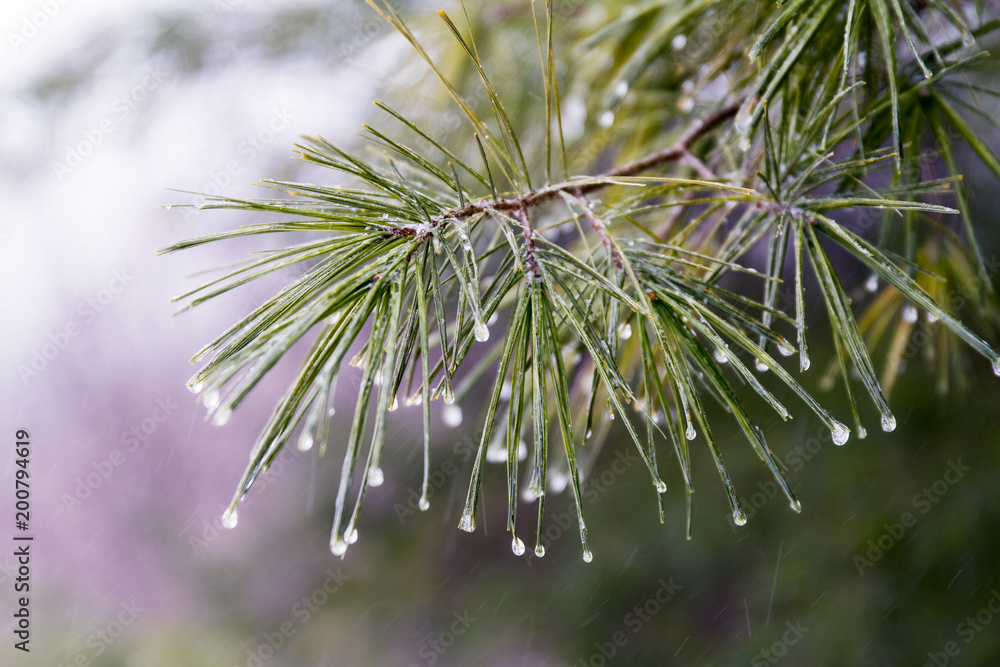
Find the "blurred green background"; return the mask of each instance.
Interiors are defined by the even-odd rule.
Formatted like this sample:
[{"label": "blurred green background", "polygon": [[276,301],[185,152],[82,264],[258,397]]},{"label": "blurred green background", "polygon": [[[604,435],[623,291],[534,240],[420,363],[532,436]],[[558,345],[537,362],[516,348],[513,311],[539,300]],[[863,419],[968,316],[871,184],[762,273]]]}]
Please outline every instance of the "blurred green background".
[{"label": "blurred green background", "polygon": [[[192,198],[165,188],[245,197],[258,177],[321,179],[325,176],[289,159],[288,150],[301,132],[349,144],[378,96],[453,133],[458,128],[405,46],[361,2],[102,2],[88,3],[7,2],[0,14],[7,41],[0,78],[0,263],[5,291],[4,429],[32,431],[35,541],[32,653],[14,652],[8,631],[0,662],[11,665],[196,666],[483,665],[989,665],[1000,653],[1000,382],[982,362],[964,367],[968,391],[937,395],[933,375],[915,353],[892,396],[899,428],[835,447],[823,425],[802,409],[790,423],[764,423],[770,446],[785,463],[804,511],[794,514],[735,429],[720,419],[714,429],[751,520],[737,530],[708,451],[694,447],[694,539],[686,541],[684,499],[676,462],[664,453],[666,521],[658,523],[653,493],[625,435],[613,429],[588,478],[584,494],[594,562],[583,563],[569,494],[553,495],[547,504],[546,557],[514,557],[504,527],[506,495],[502,466],[487,470],[482,528],[471,536],[456,530],[484,396],[463,403],[464,422],[451,429],[435,414],[431,511],[415,511],[421,476],[419,420],[407,409],[390,416],[392,455],[385,460],[386,484],[369,492],[357,542],[342,561],[329,554],[328,537],[340,460],[334,442],[326,459],[290,451],[253,488],[235,531],[223,531],[219,519],[252,444],[297,360],[290,358],[222,430],[207,425],[195,397],[184,390],[188,356],[268,293],[261,285],[175,319],[168,299],[193,285],[182,277],[246,255],[245,246],[153,260],[153,249],[173,240],[246,222],[231,213],[198,213],[157,208]],[[487,18],[502,92],[515,113],[537,110],[534,39],[520,2],[470,5]],[[985,255],[995,259],[1000,248],[991,177],[970,158],[968,175]],[[599,4],[559,3],[565,42],[591,31],[608,16]],[[592,129],[605,102],[566,85],[571,127]],[[425,3],[400,4],[432,45],[443,33]],[[818,389],[819,369],[804,380],[836,415],[849,414],[839,392]],[[570,160],[584,166],[606,161],[605,137]],[[11,556],[0,560],[4,609],[13,608]],[[842,279],[860,293],[865,274],[842,266]],[[77,166],[60,171],[83,142],[93,144]],[[814,359],[824,350],[823,326],[814,327]],[[13,489],[13,454],[5,462],[4,489]],[[346,428],[350,410],[340,410],[333,431]],[[523,511],[525,535],[535,518]]]}]

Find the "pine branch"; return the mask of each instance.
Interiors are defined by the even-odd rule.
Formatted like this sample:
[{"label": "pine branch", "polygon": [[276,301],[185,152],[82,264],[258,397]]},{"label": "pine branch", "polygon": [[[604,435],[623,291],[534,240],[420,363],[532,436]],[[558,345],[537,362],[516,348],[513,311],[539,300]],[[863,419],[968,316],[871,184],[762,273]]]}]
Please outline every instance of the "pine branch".
[{"label": "pine branch", "polygon": [[[556,63],[558,33],[547,1],[544,30],[533,2],[528,27],[536,32],[540,94],[514,106],[501,98],[475,31],[440,13],[468,74],[482,90],[482,105],[471,103],[389,4],[369,2],[408,40],[468,123],[459,149],[388,105],[377,103],[420,147],[365,125],[371,155],[359,158],[318,137],[297,147],[300,159],[351,179],[351,186],[264,181],[283,196],[273,199],[210,198],[202,208],[227,208],[279,216],[279,220],[179,242],[163,253],[251,235],[295,234],[295,240],[181,296],[193,306],[289,266],[305,267],[299,276],[196,354],[205,366],[190,380],[215,422],[221,425],[297,341],[318,330],[306,359],[260,435],[223,523],[235,526],[237,505],[280,450],[296,437],[299,450],[342,444],[343,459],[329,544],[342,557],[356,538],[366,492],[382,482],[387,412],[421,404],[423,435],[422,511],[429,509],[430,401],[459,402],[483,379],[492,384],[459,528],[475,530],[487,462],[506,463],[507,522],[515,555],[526,549],[517,534],[519,502],[538,502],[535,555],[539,556],[546,494],[571,488],[585,561],[592,558],[580,489],[613,422],[625,431],[648,472],[661,522],[665,520],[657,448],[669,439],[681,472],[691,535],[691,441],[704,440],[738,526],[747,520],[713,428],[716,403],[733,421],[798,512],[802,508],[755,418],[757,403],[786,420],[792,416],[771,384],[803,403],[843,446],[852,434],[774,357],[798,354],[800,373],[809,370],[805,282],[810,269],[831,327],[832,359],[825,378],[842,377],[857,435],[864,437],[866,411],[857,398],[868,395],[886,432],[896,427],[888,400],[917,308],[933,318],[942,346],[957,356],[959,340],[1000,368],[993,341],[1000,315],[950,142],[960,139],[999,177],[1000,160],[967,123],[975,108],[953,78],[992,61],[973,41],[1000,30],[1000,22],[972,27],[945,3],[851,2],[842,16],[835,0],[767,7],[707,1],[657,0],[618,17],[585,41],[580,60],[610,43],[615,64],[579,73],[589,91],[619,107],[589,110],[600,119],[634,113],[621,138],[566,140]],[[832,243],[866,268],[883,288],[860,318],[828,249]],[[342,442],[331,438],[330,417],[345,360],[361,372],[350,432]],[[617,167],[551,183],[555,141],[567,173],[567,150],[582,147],[620,162]],[[708,109],[664,121],[659,110],[663,93],[689,100],[721,79],[730,83],[725,95],[706,94]],[[703,64],[664,60],[723,11],[729,32],[707,36]],[[980,287],[964,291],[983,337],[968,327],[948,291],[972,276]],[[506,316],[505,336],[474,364],[466,360],[473,345],[490,340],[490,323]],[[930,14],[944,19],[960,37],[940,36],[923,27]],[[747,265],[749,252],[759,244],[768,251],[763,272]],[[925,176],[930,157],[941,154],[946,174]],[[872,353],[881,346],[890,350],[880,378]],[[522,439],[531,443],[530,461],[521,466]],[[964,240],[946,225],[958,213]],[[738,276],[737,289],[722,287],[725,276]],[[905,325],[893,330],[892,313],[900,313]],[[531,133],[536,118],[544,118],[544,131]],[[785,286],[786,264],[795,279]],[[920,152],[933,139],[936,151]]]},{"label": "pine branch", "polygon": [[[705,119],[697,122],[679,139],[667,148],[599,175],[583,179],[581,183],[567,182],[530,190],[516,197],[502,199],[484,198],[444,212],[432,219],[431,225],[437,228],[449,220],[466,220],[474,216],[489,213],[508,213],[532,208],[554,201],[563,194],[579,197],[600,191],[610,186],[623,183],[623,179],[634,177],[672,162],[688,159],[691,155],[688,150],[698,140],[734,116],[739,107],[735,105],[729,105],[714,112]],[[746,191],[741,188],[737,191]]]}]

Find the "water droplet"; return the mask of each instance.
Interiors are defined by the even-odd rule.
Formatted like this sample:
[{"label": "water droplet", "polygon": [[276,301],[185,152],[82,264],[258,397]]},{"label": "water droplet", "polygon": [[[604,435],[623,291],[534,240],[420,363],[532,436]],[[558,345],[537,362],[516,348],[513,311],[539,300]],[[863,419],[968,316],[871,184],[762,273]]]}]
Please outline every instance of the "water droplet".
[{"label": "water droplet", "polygon": [[1000,377],[1000,357],[992,362],[992,369],[995,376]]},{"label": "water droplet", "polygon": [[784,342],[778,344],[777,348],[779,352],[782,356],[788,357],[794,354],[795,350],[791,346]]},{"label": "water droplet", "polygon": [[450,405],[454,404],[455,398],[454,393],[450,385],[448,385],[443,389],[442,394],[443,400],[445,404]]},{"label": "water droplet", "polygon": [[338,535],[331,540],[330,547],[332,554],[336,556],[343,556],[346,552],[348,544]]},{"label": "water droplet", "polygon": [[480,342],[485,342],[489,340],[489,330],[487,326],[481,321],[477,321],[474,326],[474,335],[476,340]]},{"label": "water droplet", "polygon": [[624,97],[627,93],[629,88],[629,84],[625,81],[618,82],[615,92],[615,94],[619,99]]},{"label": "water droplet", "polygon": [[626,340],[630,339],[632,334],[632,329],[630,324],[626,323],[619,326],[619,335],[621,339]]},{"label": "water droplet", "polygon": [[666,483],[661,480],[657,480],[656,484],[656,488],[658,493],[663,493],[667,491],[667,487]]},{"label": "water droplet", "polygon": [[564,491],[568,485],[569,480],[569,476],[564,473],[557,472],[548,474],[548,489],[553,493],[558,494]]},{"label": "water droplet", "polygon": [[599,123],[602,128],[610,128],[613,124],[615,120],[615,116],[614,112],[608,110],[603,112],[599,118]]},{"label": "water droplet", "polygon": [[538,495],[535,489],[530,486],[522,490],[521,496],[522,500],[527,503],[531,503],[538,499]]},{"label": "water droplet", "polygon": [[801,503],[798,499],[793,499],[790,503],[791,509],[797,513],[800,513],[802,508]]},{"label": "water droplet", "polygon": [[673,37],[671,44],[673,50],[678,51],[684,49],[686,45],[687,39],[686,35],[682,34],[678,34]]},{"label": "water droplet", "polygon": [[896,420],[894,416],[887,413],[882,416],[881,420],[881,424],[883,431],[888,432],[892,432],[896,427]]},{"label": "water droplet", "polygon": [[751,145],[751,141],[749,136],[742,136],[739,141],[738,145],[739,149],[743,152],[749,151]]},{"label": "water droplet", "polygon": [[800,371],[803,372],[807,371],[811,365],[811,360],[807,354],[800,355]]},{"label": "water droplet", "polygon": [[593,558],[592,554],[588,548],[584,548],[583,554],[583,558],[584,562],[588,563],[592,562]]},{"label": "water droplet", "polygon": [[197,394],[201,392],[203,388],[203,382],[194,378],[192,378],[187,384],[188,390],[192,393]]},{"label": "water droplet", "polygon": [[833,443],[839,446],[844,445],[848,440],[850,436],[850,430],[840,422],[834,421],[831,433]]},{"label": "water droplet", "polygon": [[527,456],[527,445],[525,441],[521,440],[518,445],[517,454],[518,461],[522,461],[526,460]]},{"label": "water droplet", "polygon": [[713,354],[715,361],[720,364],[724,364],[728,362],[728,358],[724,351],[720,349],[716,349]]},{"label": "water droplet", "polygon": [[767,365],[760,359],[755,359],[755,367],[757,371],[763,373],[769,370]]},{"label": "water droplet", "polygon": [[750,114],[744,110],[740,110],[734,121],[734,130],[738,133],[745,136],[749,131],[751,126],[752,118]]},{"label": "water droplet", "polygon": [[369,486],[374,487],[380,487],[384,482],[384,472],[380,467],[376,467],[370,470],[368,482]]},{"label": "water droplet", "polygon": [[466,532],[471,533],[475,530],[475,521],[470,513],[465,512],[462,517],[459,524],[459,529]]},{"label": "water droplet", "polygon": [[353,544],[357,542],[358,538],[358,533],[357,529],[352,529],[350,533],[346,536],[346,542],[349,544]]},{"label": "water droplet", "polygon": [[503,463],[507,461],[507,449],[501,440],[498,439],[491,443],[487,449],[486,458],[489,463]]},{"label": "water droplet", "polygon": [[932,324],[937,322],[939,319],[937,315],[933,313],[928,311],[927,313],[926,311],[926,318],[927,322]]},{"label": "water droplet", "polygon": [[512,542],[512,552],[517,556],[522,556],[525,551],[525,546],[522,540],[514,535]]},{"label": "water droplet", "polygon": [[865,439],[867,435],[867,433],[866,429],[862,426],[858,426],[857,430],[857,434],[859,439]]},{"label": "water droplet", "polygon": [[747,522],[747,518],[745,514],[741,509],[737,507],[733,512],[733,517],[734,523],[738,526],[744,526]]},{"label": "water droplet", "polygon": [[697,433],[692,423],[688,421],[686,432],[686,436],[688,440],[693,440],[697,437]]},{"label": "water droplet", "polygon": [[902,312],[902,316],[904,321],[910,324],[916,323],[918,319],[918,311],[914,306],[910,305],[906,305]]},{"label": "water droplet", "polygon": [[545,556],[545,548],[541,544],[537,544],[534,551],[536,557],[541,558]]},{"label": "water droplet", "polygon": [[865,289],[870,293],[874,293],[878,291],[879,281],[879,275],[872,273],[868,278],[865,283]]},{"label": "water droplet", "polygon": [[422,392],[418,392],[404,401],[404,405],[408,407],[414,406],[418,406],[422,404],[423,396]]},{"label": "water droplet", "polygon": [[224,512],[221,520],[223,527],[227,529],[231,529],[235,528],[238,522],[238,515],[235,507],[231,507]]},{"label": "water droplet", "polygon": [[589,440],[593,435],[593,433],[592,429],[588,429],[586,432],[585,436],[585,440]]},{"label": "water droplet", "polygon": [[314,439],[312,433],[306,428],[300,435],[297,445],[297,449],[302,452],[310,451],[314,444]]},{"label": "water droplet", "polygon": [[689,96],[685,96],[679,100],[678,104],[678,108],[681,112],[685,113],[689,113],[693,110],[695,105],[695,101],[693,97]]},{"label": "water droplet", "polygon": [[388,408],[388,412],[393,412],[397,410],[399,406],[398,397],[394,396],[392,401]]},{"label": "water droplet", "polygon": [[489,327],[489,325],[494,325],[499,319],[498,313],[494,312],[487,321],[486,323]]},{"label": "water droplet", "polygon": [[429,500],[425,497],[421,497],[418,503],[418,506],[421,511],[427,511],[430,507]]},{"label": "water droplet", "polygon": [[203,403],[208,410],[214,410],[220,404],[220,395],[218,391],[213,389],[204,395],[203,399]]},{"label": "water droplet", "polygon": [[446,405],[442,412],[442,419],[447,426],[453,428],[458,427],[463,422],[463,416],[462,409],[456,405]]},{"label": "water droplet", "polygon": [[232,414],[232,409],[227,405],[219,409],[213,416],[212,421],[215,426],[223,426],[228,422]]}]

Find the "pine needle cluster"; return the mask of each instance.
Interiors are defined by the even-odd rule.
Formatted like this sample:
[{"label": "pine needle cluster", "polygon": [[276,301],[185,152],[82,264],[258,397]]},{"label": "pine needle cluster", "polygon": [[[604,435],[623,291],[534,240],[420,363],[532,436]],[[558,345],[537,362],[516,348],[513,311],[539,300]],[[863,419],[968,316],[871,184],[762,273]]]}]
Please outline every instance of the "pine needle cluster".
[{"label": "pine needle cluster", "polygon": [[[460,528],[475,531],[486,461],[505,462],[512,550],[525,552],[516,528],[518,507],[537,506],[536,554],[540,557],[546,495],[568,488],[575,499],[584,560],[591,560],[580,484],[612,424],[620,425],[643,461],[662,522],[666,487],[657,462],[671,452],[681,470],[690,533],[691,447],[704,443],[715,462],[737,526],[747,521],[711,424],[731,417],[796,510],[801,509],[758,423],[767,411],[791,418],[774,387],[808,407],[842,446],[874,414],[886,432],[897,424],[887,398],[920,315],[933,326],[938,385],[945,392],[966,348],[986,359],[1000,376],[1000,357],[988,341],[1000,322],[990,263],[978,243],[955,148],[962,144],[999,178],[1000,161],[975,127],[984,115],[977,103],[999,95],[987,85],[999,67],[983,46],[1000,28],[980,0],[790,0],[786,2],[690,0],[582,4],[527,0],[502,5],[506,31],[530,35],[538,50],[520,85],[531,89],[510,113],[489,72],[517,60],[463,4],[458,19],[439,11],[448,43],[436,59],[395,9],[382,0],[367,2],[404,37],[463,119],[462,127],[439,132],[381,101],[379,127],[364,127],[365,150],[355,155],[317,137],[295,146],[301,159],[340,175],[333,185],[264,181],[276,196],[258,201],[217,197],[200,206],[263,213],[274,220],[176,243],[162,253],[264,234],[294,239],[179,297],[194,306],[272,273],[298,265],[301,274],[196,354],[203,365],[190,382],[216,423],[221,424],[298,340],[312,340],[306,359],[260,435],[223,523],[234,527],[238,503],[283,447],[334,449],[343,459],[330,545],[339,556],[355,541],[366,491],[382,483],[382,458],[400,453],[386,443],[387,416],[401,405],[420,409],[423,425],[423,511],[429,508],[431,401],[458,402],[482,385],[490,388]],[[797,379],[811,367],[806,303],[821,303],[829,325],[826,384],[840,383],[851,413],[836,419]],[[361,369],[354,414],[346,439],[329,432],[337,384],[347,365]],[[860,315],[837,268],[852,261],[866,268],[872,302]],[[582,131],[570,131],[568,116],[583,105]],[[886,363],[878,373],[872,351],[883,349]]]}]

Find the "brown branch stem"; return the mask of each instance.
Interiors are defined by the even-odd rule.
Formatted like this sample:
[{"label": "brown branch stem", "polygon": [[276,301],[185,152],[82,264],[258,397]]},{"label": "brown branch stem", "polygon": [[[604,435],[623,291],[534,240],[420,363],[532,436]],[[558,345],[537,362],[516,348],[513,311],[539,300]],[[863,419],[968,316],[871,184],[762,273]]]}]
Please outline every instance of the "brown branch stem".
[{"label": "brown branch stem", "polygon": [[[484,198],[470,202],[464,206],[448,210],[432,219],[432,226],[436,227],[448,220],[464,220],[479,214],[494,212],[506,213],[526,210],[553,200],[565,193],[577,198],[608,187],[612,183],[591,181],[583,184],[563,183],[533,190],[516,197],[495,199]],[[596,179],[610,179],[636,176],[670,162],[691,160],[690,148],[697,140],[729,119],[737,112],[739,104],[730,104],[716,111],[696,123],[668,148],[599,175]],[[702,171],[696,166],[696,171]]]}]

